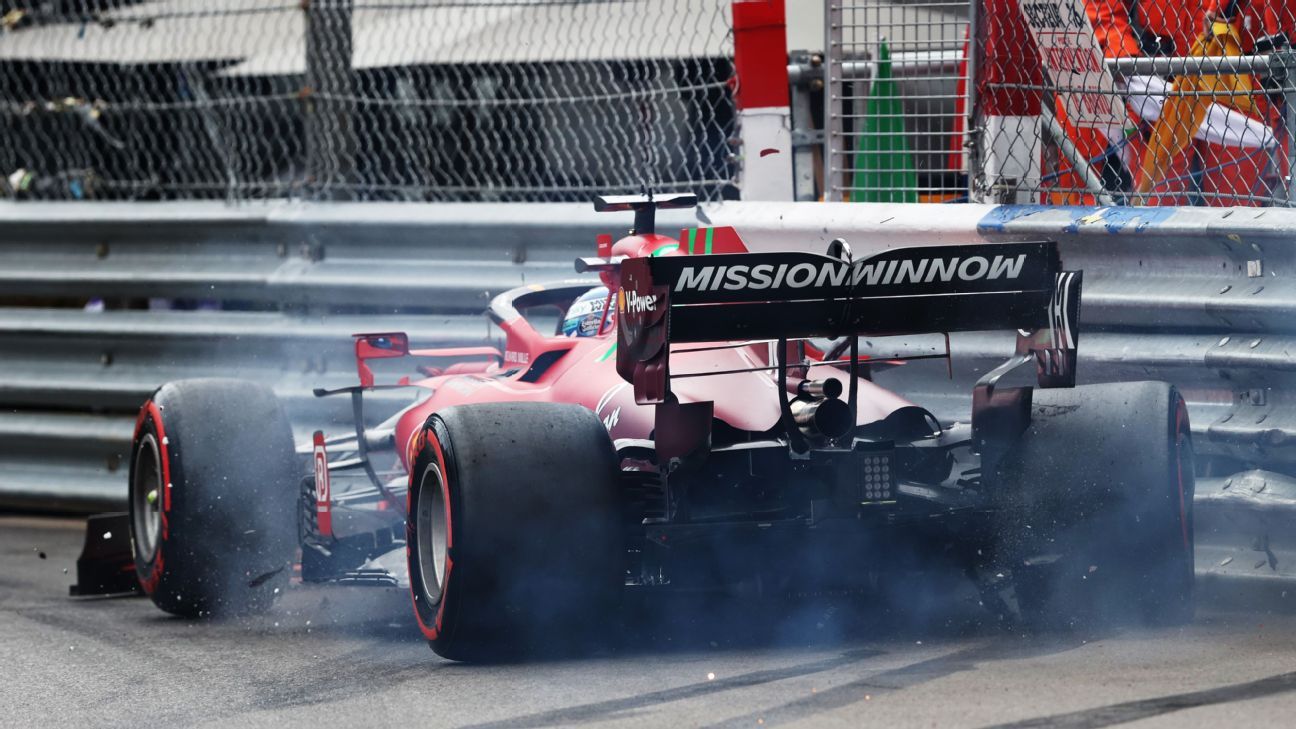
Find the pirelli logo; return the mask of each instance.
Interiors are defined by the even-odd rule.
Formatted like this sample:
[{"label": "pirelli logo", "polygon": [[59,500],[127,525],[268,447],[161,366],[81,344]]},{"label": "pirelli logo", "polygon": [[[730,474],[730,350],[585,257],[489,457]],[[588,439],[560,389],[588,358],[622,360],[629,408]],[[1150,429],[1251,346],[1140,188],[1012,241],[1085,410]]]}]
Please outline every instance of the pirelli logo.
[{"label": "pirelli logo", "polygon": [[972,255],[861,261],[854,264],[832,262],[772,263],[684,266],[673,285],[673,291],[744,291],[751,290],[889,286],[893,285],[1012,280],[1020,278],[1027,259],[1027,253],[1012,255]]}]

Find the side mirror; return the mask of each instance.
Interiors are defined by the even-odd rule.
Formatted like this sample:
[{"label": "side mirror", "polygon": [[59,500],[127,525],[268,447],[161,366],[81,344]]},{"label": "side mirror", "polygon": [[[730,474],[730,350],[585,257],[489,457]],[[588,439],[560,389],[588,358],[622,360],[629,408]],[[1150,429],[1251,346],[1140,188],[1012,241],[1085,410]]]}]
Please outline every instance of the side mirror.
[{"label": "side mirror", "polygon": [[355,351],[358,375],[361,387],[372,387],[374,383],[374,374],[365,361],[372,359],[407,357],[409,353],[408,335],[402,332],[389,332],[387,333],[367,333],[352,335],[356,338]]}]

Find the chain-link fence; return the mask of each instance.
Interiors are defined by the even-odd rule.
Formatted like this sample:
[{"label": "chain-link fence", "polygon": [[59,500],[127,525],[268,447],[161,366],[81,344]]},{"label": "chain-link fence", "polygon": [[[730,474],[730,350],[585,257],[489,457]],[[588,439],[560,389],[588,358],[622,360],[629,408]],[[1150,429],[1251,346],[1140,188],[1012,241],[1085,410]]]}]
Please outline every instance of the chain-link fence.
[{"label": "chain-link fence", "polygon": [[366,200],[586,200],[592,192],[690,190],[710,199],[733,195],[735,115],[730,86],[733,56],[729,0],[0,0],[4,17],[0,40],[0,187],[17,197],[127,199],[299,197]]},{"label": "chain-link fence", "polygon": [[[997,196],[1056,204],[1254,205],[1287,204],[1287,124],[1288,106],[1279,74],[1270,73],[1270,61],[1281,67],[1288,53],[1284,31],[1292,31],[1296,16],[1286,6],[1267,0],[1184,3],[1161,0],[985,0],[981,114],[997,123],[986,128],[986,169],[1041,170],[1037,175],[1011,173],[983,180],[998,189]],[[1037,116],[1038,126],[1002,119]],[[1044,145],[1025,142],[1030,135],[1044,139]]]},{"label": "chain-link fence", "polygon": [[[975,200],[1045,204],[1240,205],[1289,205],[1292,164],[1288,151],[1296,117],[1296,80],[1288,79],[1296,61],[1287,39],[1296,31],[1296,3],[1289,0],[1212,0],[1187,4],[1168,0],[977,0],[952,3],[933,0],[829,0],[829,148],[831,160],[826,189],[837,199],[911,200],[924,194],[958,201],[957,190]],[[956,180],[955,171],[970,172],[971,180]],[[962,43],[967,28],[976,43]]]},{"label": "chain-link fence", "polygon": [[827,17],[827,147],[824,188],[830,200],[901,202],[966,200],[966,180],[961,119],[967,69],[963,61],[969,24],[968,0],[925,0],[896,2],[885,0],[829,0]]}]

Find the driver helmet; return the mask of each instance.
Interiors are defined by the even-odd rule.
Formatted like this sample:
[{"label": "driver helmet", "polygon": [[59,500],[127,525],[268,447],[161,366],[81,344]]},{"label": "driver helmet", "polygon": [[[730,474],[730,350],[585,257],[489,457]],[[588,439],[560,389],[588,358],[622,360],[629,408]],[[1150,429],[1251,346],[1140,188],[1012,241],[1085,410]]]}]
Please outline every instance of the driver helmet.
[{"label": "driver helmet", "polygon": [[[600,334],[600,324],[603,320],[609,297],[608,287],[599,286],[589,290],[573,301],[569,307],[563,320],[561,328],[562,335],[570,337],[591,337]],[[605,330],[613,324],[615,313],[608,310]]]}]

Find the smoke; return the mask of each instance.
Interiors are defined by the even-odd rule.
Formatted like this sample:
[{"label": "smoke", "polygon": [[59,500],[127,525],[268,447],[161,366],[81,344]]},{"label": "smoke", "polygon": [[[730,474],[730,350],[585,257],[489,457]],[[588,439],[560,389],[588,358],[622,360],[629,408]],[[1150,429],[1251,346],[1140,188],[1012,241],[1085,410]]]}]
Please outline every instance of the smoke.
[{"label": "smoke", "polygon": [[[913,569],[918,556],[897,554],[903,547],[892,550],[843,549],[840,540],[808,545],[804,533],[760,550],[744,539],[719,539],[698,548],[681,549],[668,585],[627,587],[619,604],[606,606],[610,614],[589,616],[591,621],[577,624],[543,612],[527,613],[542,630],[527,632],[524,649],[512,652],[504,660],[546,660],[594,655],[727,649],[854,646],[862,639],[911,635],[919,641],[937,636],[963,636],[997,630],[995,619],[981,607],[979,597],[961,571],[944,559],[927,558],[921,569]],[[581,594],[576,590],[556,596],[552,591],[572,587],[539,576],[500,587],[489,599],[522,606],[551,605],[580,606]]]}]

